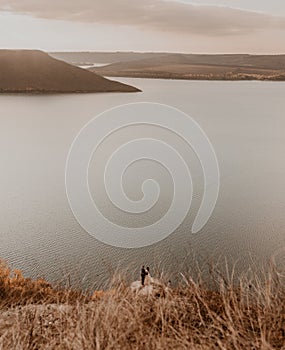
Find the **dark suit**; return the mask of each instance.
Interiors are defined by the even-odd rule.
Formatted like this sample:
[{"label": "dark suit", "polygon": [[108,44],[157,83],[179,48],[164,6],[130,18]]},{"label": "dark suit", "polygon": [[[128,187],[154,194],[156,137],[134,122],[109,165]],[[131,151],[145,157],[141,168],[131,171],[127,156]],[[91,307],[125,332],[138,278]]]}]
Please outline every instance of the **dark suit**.
[{"label": "dark suit", "polygon": [[144,285],[145,277],[147,274],[147,273],[144,267],[142,267],[141,272],[141,281],[142,285]]}]

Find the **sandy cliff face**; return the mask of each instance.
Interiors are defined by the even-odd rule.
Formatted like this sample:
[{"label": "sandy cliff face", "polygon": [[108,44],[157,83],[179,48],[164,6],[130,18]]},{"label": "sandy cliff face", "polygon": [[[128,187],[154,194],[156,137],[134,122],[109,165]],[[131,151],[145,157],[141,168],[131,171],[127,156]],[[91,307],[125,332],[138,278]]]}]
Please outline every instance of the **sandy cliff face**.
[{"label": "sandy cliff face", "polygon": [[65,62],[54,59],[44,52],[35,50],[0,50],[0,92],[91,92],[135,92],[140,91],[134,87],[117,82],[109,80],[96,74],[71,65]]}]

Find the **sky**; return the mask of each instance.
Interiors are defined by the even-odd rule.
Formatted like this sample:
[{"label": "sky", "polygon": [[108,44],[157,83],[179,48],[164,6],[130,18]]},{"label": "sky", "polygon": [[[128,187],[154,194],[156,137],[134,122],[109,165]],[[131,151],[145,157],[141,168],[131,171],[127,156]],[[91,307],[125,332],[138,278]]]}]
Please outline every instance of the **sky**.
[{"label": "sky", "polygon": [[47,51],[159,51],[201,53],[285,53],[285,0],[279,0],[138,0],[0,0],[0,48],[19,49],[41,49]]}]

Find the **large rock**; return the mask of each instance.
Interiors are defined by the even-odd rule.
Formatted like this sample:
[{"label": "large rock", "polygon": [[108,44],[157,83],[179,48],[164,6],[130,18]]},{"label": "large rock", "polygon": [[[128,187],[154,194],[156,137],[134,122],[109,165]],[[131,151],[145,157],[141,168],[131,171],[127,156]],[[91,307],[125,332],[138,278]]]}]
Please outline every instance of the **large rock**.
[{"label": "large rock", "polygon": [[164,296],[168,293],[170,292],[170,288],[164,284],[164,283],[157,279],[150,277],[148,282],[143,286],[142,287],[141,281],[135,281],[131,283],[130,287],[131,291],[138,295],[143,296],[153,296],[157,297]]}]

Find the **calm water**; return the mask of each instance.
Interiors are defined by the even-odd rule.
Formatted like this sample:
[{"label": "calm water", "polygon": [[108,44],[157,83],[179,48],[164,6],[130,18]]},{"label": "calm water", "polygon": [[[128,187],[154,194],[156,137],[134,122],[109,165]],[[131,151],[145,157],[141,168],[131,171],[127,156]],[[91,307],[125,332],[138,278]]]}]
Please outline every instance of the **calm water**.
[{"label": "calm water", "polygon": [[[285,84],[265,82],[199,82],[131,79],[119,79],[141,88],[145,92],[137,94],[80,94],[76,95],[18,96],[0,95],[1,117],[0,142],[1,146],[0,157],[1,166],[0,179],[1,198],[0,241],[0,255],[15,267],[23,270],[27,276],[42,276],[53,281],[64,280],[69,272],[72,282],[88,285],[105,281],[118,266],[135,274],[142,263],[153,265],[160,264],[163,269],[174,274],[189,267],[194,256],[201,263],[213,262],[218,258],[225,258],[229,261],[237,261],[238,270],[246,269],[248,265],[259,266],[285,245],[285,136]],[[149,101],[165,103],[178,108],[192,116],[203,128],[212,142],[219,161],[221,173],[221,192],[214,212],[208,223],[198,235],[189,233],[201,197],[202,185],[198,161],[182,142],[162,131],[149,129],[125,131],[115,136],[114,140],[106,144],[101,154],[93,160],[91,188],[94,197],[101,201],[102,210],[117,222],[125,224],[124,220],[136,226],[137,218],[123,218],[105,202],[103,187],[99,183],[100,177],[95,170],[100,170],[109,151],[132,136],[156,136],[174,143],[194,170],[195,197],[193,210],[175,233],[162,242],[150,247],[132,250],[110,247],[89,236],[80,226],[71,213],[65,192],[64,175],[66,158],[73,139],[84,124],[99,113],[117,105],[138,101]],[[158,167],[153,174],[160,178],[166,192],[162,196],[156,213],[141,220],[146,223],[167,209],[171,195],[168,185],[169,180]],[[142,164],[128,174],[127,182],[134,197],[139,190],[135,179],[146,170],[151,168],[149,164]]]}]

